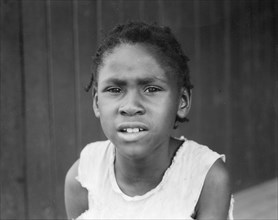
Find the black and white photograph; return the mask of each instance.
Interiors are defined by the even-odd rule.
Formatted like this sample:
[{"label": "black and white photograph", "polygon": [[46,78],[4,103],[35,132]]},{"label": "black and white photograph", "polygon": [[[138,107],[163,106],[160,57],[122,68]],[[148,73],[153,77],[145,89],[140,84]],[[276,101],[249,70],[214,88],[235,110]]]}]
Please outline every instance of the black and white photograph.
[{"label": "black and white photograph", "polygon": [[278,67],[278,0],[0,0],[0,220],[59,219],[79,220],[104,219],[137,219],[268,220],[278,219]]}]

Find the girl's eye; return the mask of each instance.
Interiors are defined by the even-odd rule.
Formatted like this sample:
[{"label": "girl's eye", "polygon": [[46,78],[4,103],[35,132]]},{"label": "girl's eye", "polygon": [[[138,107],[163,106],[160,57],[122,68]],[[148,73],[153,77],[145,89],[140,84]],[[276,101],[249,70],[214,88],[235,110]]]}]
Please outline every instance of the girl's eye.
[{"label": "girl's eye", "polygon": [[119,88],[112,87],[114,88],[108,88],[106,91],[110,93],[120,93],[121,91],[121,89]]},{"label": "girl's eye", "polygon": [[145,90],[145,92],[150,93],[158,92],[162,90],[161,89],[157,87],[151,86],[149,88],[148,86]]}]

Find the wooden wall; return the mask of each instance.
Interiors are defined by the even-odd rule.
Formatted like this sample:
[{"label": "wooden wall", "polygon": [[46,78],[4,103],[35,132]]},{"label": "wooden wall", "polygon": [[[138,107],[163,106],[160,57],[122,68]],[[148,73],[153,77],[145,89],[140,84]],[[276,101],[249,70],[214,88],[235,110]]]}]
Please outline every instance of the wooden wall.
[{"label": "wooden wall", "polygon": [[193,93],[193,106],[189,116],[190,122],[181,126],[176,133],[209,145],[213,149],[227,155],[227,164],[232,176],[233,186],[235,191],[277,176],[277,95],[278,91],[277,68],[277,1],[273,0],[222,0],[105,0],[40,0],[0,0],[0,51],[0,83],[1,89],[0,110],[1,130],[0,161],[1,179],[0,215],[1,219],[60,219],[65,218],[63,193],[64,179],[67,170],[76,159],[86,143],[104,138],[99,123],[93,116],[91,95],[83,90],[90,78],[91,57],[104,33],[116,24],[130,19],[135,20],[155,21],[171,27],[191,60],[190,65],[193,82],[195,86]]}]

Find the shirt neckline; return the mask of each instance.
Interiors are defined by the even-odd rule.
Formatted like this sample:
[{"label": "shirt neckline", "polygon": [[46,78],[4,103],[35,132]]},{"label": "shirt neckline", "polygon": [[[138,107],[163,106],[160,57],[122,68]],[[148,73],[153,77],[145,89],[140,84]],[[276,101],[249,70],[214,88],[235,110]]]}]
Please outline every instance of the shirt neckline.
[{"label": "shirt neckline", "polygon": [[121,196],[127,201],[138,201],[143,200],[151,196],[157,192],[165,185],[168,180],[170,175],[173,171],[172,171],[176,165],[180,160],[177,158],[181,157],[183,150],[186,147],[184,146],[187,141],[187,139],[182,136],[183,137],[177,138],[175,138],[175,139],[183,141],[183,142],[178,149],[175,154],[170,165],[166,170],[159,184],[154,188],[142,195],[130,196],[124,193],[120,188],[116,180],[114,168],[115,154],[115,146],[110,142],[112,149],[111,155],[109,163],[109,176],[110,182],[112,186],[112,189]]}]

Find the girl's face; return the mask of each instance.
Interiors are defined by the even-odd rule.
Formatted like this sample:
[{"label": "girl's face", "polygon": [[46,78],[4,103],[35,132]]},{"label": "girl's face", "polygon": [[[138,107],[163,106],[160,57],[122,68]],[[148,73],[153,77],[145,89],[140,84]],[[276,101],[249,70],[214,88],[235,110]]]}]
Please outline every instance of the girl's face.
[{"label": "girl's face", "polygon": [[177,113],[182,114],[188,114],[181,107],[181,89],[178,88],[177,78],[176,74],[167,74],[155,57],[153,53],[141,44],[122,44],[105,56],[103,63],[99,70],[97,91],[94,98],[94,109],[96,116],[100,118],[101,125],[106,136],[116,146],[117,152],[126,157],[133,158],[145,158],[160,149],[167,148],[169,144],[170,137],[174,124]]}]

